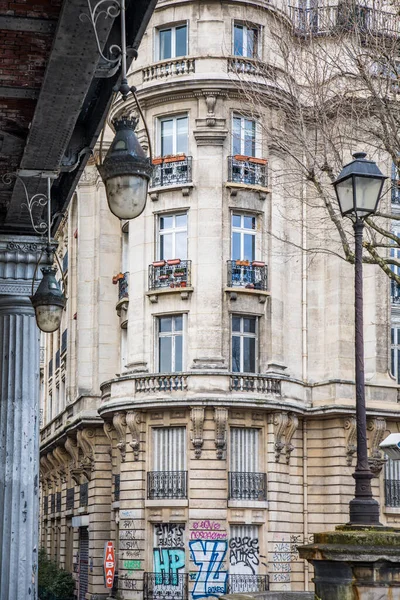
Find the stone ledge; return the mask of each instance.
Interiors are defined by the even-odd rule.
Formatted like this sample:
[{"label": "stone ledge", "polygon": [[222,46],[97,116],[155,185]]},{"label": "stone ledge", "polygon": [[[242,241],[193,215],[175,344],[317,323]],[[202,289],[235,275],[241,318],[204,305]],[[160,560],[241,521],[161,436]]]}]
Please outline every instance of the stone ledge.
[{"label": "stone ledge", "polygon": [[268,501],[246,500],[228,500],[228,508],[239,508],[262,509],[267,509],[268,507]]},{"label": "stone ledge", "polygon": [[169,294],[175,294],[179,293],[182,300],[187,300],[194,291],[194,287],[177,287],[179,288],[174,288],[156,289],[146,292],[146,296],[148,296],[151,303],[157,303],[159,297]]},{"label": "stone ledge", "polygon": [[145,500],[145,508],[168,507],[188,507],[188,499],[175,499],[177,500],[169,499],[156,499],[154,500]]}]

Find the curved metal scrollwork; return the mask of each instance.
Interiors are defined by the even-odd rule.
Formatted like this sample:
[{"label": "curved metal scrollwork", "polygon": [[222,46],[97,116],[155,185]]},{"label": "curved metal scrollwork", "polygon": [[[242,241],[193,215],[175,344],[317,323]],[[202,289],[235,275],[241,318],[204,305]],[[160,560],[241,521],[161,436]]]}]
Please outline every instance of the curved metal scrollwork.
[{"label": "curved metal scrollwork", "polygon": [[26,198],[26,203],[22,203],[21,206],[26,206],[28,210],[32,226],[35,232],[39,235],[45,235],[48,230],[48,225],[45,221],[41,220],[36,225],[33,216],[33,211],[35,207],[41,207],[42,209],[47,206],[49,200],[47,195],[44,193],[38,193],[29,198],[28,190],[22,178],[17,173],[6,173],[2,178],[3,183],[6,185],[11,185],[13,177],[22,184]]},{"label": "curved metal scrollwork", "polygon": [[102,59],[111,65],[117,66],[121,63],[122,55],[122,48],[116,44],[111,45],[108,51],[109,57],[105,56],[102,50],[98,33],[97,28],[98,21],[100,17],[107,19],[109,18],[114,19],[121,14],[121,6],[119,0],[99,0],[92,9],[90,0],[87,0],[89,12],[89,14],[85,13],[80,14],[79,18],[82,22],[86,17],[92,25],[94,32],[98,51]]}]

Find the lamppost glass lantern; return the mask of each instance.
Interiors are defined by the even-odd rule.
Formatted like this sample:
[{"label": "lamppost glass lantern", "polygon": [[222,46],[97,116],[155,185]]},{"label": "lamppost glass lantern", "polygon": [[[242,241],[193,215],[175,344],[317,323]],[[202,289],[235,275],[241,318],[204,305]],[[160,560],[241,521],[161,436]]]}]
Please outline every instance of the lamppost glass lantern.
[{"label": "lamppost glass lantern", "polygon": [[46,266],[41,269],[43,277],[34,295],[30,298],[35,311],[36,321],[40,330],[46,333],[50,333],[56,331],[60,326],[64,307],[66,302],[65,297],[55,276],[57,269],[50,266]]},{"label": "lamppost glass lantern", "polygon": [[132,118],[122,118],[112,121],[117,133],[102,165],[97,166],[105,186],[107,198],[111,212],[120,219],[133,219],[142,213],[146,204],[148,184],[152,171],[152,167],[141,146],[134,131],[138,121]]},{"label": "lamppost glass lantern", "polygon": [[354,160],[348,164],[344,166],[336,181],[332,184],[334,185],[340,209],[342,216],[349,215],[353,215],[359,218],[364,218],[376,212],[378,203],[384,182],[386,178],[379,169],[375,162],[366,159],[366,153],[358,152],[353,154]]}]

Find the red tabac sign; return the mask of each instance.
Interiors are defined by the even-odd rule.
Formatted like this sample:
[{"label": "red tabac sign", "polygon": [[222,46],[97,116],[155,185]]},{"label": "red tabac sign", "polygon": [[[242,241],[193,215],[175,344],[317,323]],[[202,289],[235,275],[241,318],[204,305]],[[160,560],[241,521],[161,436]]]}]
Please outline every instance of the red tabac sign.
[{"label": "red tabac sign", "polygon": [[105,583],[105,587],[109,589],[113,587],[114,578],[115,574],[115,555],[114,546],[112,540],[105,543],[104,559],[103,566]]}]

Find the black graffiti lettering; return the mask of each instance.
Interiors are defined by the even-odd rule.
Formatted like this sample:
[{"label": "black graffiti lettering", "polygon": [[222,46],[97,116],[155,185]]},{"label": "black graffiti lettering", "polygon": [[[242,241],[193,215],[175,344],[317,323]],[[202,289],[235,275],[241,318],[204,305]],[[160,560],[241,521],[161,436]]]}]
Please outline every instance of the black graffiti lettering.
[{"label": "black graffiti lettering", "polygon": [[248,536],[240,537],[238,536],[230,539],[229,544],[230,552],[229,556],[230,564],[235,565],[242,563],[249,568],[250,568],[253,574],[255,573],[255,568],[259,563],[259,543],[258,538],[251,538]]},{"label": "black graffiti lettering", "polygon": [[156,542],[157,546],[167,548],[184,548],[184,532],[185,526],[184,524],[168,523],[161,523],[155,524],[155,528]]}]

